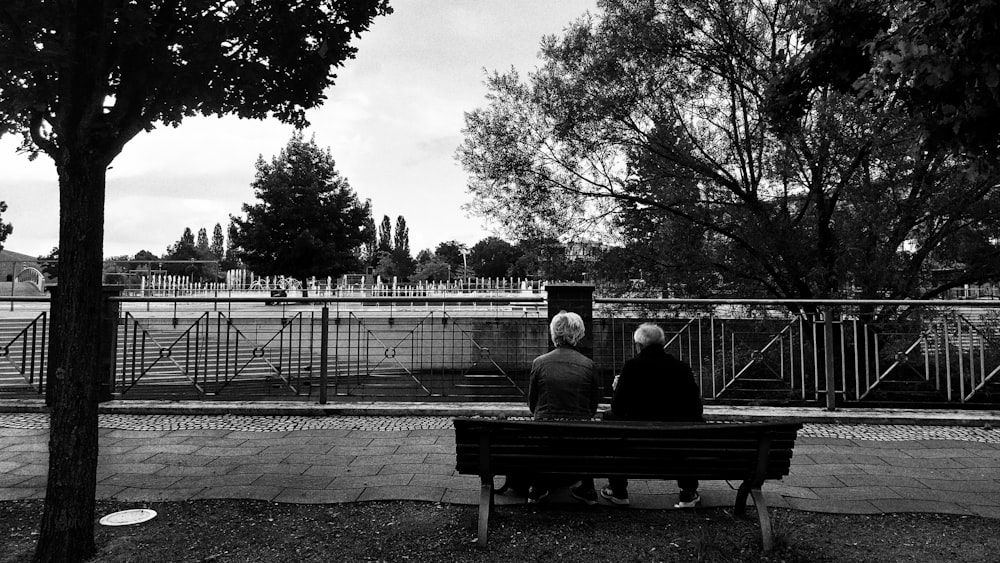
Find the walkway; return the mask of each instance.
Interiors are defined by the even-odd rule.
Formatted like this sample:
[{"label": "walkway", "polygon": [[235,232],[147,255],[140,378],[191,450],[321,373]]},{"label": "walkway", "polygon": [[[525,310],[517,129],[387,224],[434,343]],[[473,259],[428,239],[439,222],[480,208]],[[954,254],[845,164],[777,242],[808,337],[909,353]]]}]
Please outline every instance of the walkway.
[{"label": "walkway", "polygon": [[[401,414],[397,405],[379,409],[369,406],[353,406],[369,415],[341,414],[313,417],[286,413],[216,415],[163,413],[121,414],[108,407],[100,418],[101,435],[98,497],[138,503],[213,498],[248,498],[291,503],[330,503],[394,499],[467,504],[478,503],[478,477],[454,474],[454,436],[449,415],[440,415],[442,406],[409,409],[410,414]],[[1000,518],[1000,412],[960,413],[937,420],[951,425],[867,424],[840,424],[843,414],[813,410],[813,417],[799,435],[789,477],[763,486],[772,506],[836,513],[937,512]],[[34,412],[0,414],[0,500],[43,498],[47,468],[47,415]],[[630,486],[634,508],[669,508],[677,498],[673,482],[637,481]],[[708,481],[701,488],[704,506],[732,506],[738,482]],[[851,417],[869,422],[903,420],[889,411]],[[734,409],[710,408],[706,414],[715,419],[734,417]],[[740,417],[773,416],[759,409],[739,411]],[[522,498],[498,497],[499,505],[523,502]],[[521,406],[509,406],[509,415],[523,415]]]}]

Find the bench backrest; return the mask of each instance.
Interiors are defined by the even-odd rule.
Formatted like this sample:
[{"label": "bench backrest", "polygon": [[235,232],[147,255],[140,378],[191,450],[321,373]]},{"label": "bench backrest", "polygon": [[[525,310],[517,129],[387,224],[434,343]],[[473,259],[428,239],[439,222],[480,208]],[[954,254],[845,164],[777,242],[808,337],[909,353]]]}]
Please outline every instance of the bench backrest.
[{"label": "bench backrest", "polygon": [[[705,479],[777,479],[788,474],[797,431],[803,426],[800,422],[699,423],[568,421],[518,421],[469,418],[455,418],[457,469],[460,473],[482,475],[579,473],[640,478],[664,478],[695,477]],[[756,475],[762,447],[766,448],[766,467],[764,476]]]}]

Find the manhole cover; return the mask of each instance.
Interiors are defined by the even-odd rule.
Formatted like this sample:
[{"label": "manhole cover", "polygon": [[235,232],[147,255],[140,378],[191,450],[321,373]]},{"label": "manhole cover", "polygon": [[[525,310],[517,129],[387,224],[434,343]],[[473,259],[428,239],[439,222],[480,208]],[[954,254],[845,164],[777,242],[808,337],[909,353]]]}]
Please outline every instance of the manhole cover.
[{"label": "manhole cover", "polygon": [[105,516],[100,519],[100,524],[108,526],[120,526],[138,524],[153,519],[157,514],[154,510],[148,509],[131,509],[113,513]]}]

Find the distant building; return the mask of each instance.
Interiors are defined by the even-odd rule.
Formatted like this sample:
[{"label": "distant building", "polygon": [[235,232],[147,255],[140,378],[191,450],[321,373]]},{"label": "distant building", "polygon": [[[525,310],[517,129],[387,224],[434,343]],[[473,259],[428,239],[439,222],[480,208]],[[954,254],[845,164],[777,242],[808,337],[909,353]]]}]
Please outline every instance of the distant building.
[{"label": "distant building", "polygon": [[571,241],[565,244],[565,256],[568,261],[596,262],[602,255],[608,251],[610,247],[608,245],[589,241]]}]

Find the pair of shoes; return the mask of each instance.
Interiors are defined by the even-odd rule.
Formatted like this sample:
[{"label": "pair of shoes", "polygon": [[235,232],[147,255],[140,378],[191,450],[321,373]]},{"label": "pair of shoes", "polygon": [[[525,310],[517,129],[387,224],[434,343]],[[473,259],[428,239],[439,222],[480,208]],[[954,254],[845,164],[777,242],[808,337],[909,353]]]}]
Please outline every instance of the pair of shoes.
[{"label": "pair of shoes", "polygon": [[700,496],[697,491],[686,491],[682,490],[679,496],[679,502],[674,505],[675,508],[694,508],[701,500]]},{"label": "pair of shoes", "polygon": [[600,496],[606,500],[610,501],[613,504],[621,506],[629,506],[630,502],[626,492],[626,496],[620,497],[616,496],[613,491],[610,487],[604,487],[600,492]]},{"label": "pair of shoes", "polygon": [[533,504],[538,503],[546,498],[550,495],[550,491],[546,489],[542,489],[533,486],[529,488],[527,495],[527,504]]},{"label": "pair of shoes", "polygon": [[597,493],[593,488],[584,490],[579,487],[573,487],[570,491],[572,497],[577,500],[591,506],[597,504]]}]

